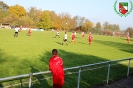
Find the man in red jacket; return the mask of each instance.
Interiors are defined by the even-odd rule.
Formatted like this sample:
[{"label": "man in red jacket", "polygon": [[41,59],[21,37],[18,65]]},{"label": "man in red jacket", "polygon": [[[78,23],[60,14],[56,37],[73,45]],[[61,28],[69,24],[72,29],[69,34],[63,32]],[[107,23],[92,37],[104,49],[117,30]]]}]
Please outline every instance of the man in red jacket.
[{"label": "man in red jacket", "polygon": [[63,61],[61,57],[59,57],[57,53],[58,53],[57,49],[53,49],[52,51],[52,55],[54,55],[50,58],[49,63],[49,68],[53,75],[53,88],[62,88],[64,83],[64,72],[63,67],[64,69]]}]

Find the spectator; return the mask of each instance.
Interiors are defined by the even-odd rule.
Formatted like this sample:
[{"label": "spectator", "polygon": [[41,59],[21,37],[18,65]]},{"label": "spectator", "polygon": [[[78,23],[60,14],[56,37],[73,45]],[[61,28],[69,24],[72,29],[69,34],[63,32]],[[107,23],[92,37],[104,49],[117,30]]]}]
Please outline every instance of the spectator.
[{"label": "spectator", "polygon": [[63,71],[64,67],[63,62],[61,57],[59,57],[57,53],[58,53],[57,49],[53,49],[52,51],[52,55],[54,55],[50,58],[49,63],[49,69],[52,73],[53,77],[53,88],[62,88],[64,84],[64,69]]}]

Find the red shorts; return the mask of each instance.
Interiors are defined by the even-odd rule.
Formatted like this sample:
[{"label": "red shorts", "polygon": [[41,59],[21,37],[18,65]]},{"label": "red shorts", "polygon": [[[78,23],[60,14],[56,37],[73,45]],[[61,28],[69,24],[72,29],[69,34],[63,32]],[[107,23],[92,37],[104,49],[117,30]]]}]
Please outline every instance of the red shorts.
[{"label": "red shorts", "polygon": [[127,41],[130,41],[130,39],[127,39]]},{"label": "red shorts", "polygon": [[92,39],[87,40],[90,42],[92,42]]},{"label": "red shorts", "polygon": [[73,41],[75,38],[72,38]]}]

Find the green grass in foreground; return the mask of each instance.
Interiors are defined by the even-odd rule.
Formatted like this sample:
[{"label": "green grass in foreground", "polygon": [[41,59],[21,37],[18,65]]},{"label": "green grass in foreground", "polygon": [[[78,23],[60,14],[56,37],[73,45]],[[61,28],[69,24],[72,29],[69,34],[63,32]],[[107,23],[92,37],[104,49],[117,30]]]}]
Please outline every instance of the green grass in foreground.
[{"label": "green grass in foreground", "polygon": [[[82,65],[95,63],[98,62],[110,60],[115,60],[125,58],[133,57],[133,40],[132,38],[130,44],[126,44],[126,38],[114,37],[111,36],[93,35],[94,38],[91,46],[88,45],[88,39],[87,41],[88,34],[85,35],[85,40],[81,39],[81,34],[77,33],[76,44],[72,43],[68,43],[70,44],[68,46],[64,45],[59,45],[62,43],[64,32],[60,32],[60,37],[62,38],[54,38],[54,37],[56,33],[52,33],[51,31],[43,31],[45,32],[37,31],[32,31],[32,35],[31,36],[27,36],[27,31],[25,31],[19,32],[19,36],[16,38],[14,38],[14,30],[2,29],[0,29],[0,78],[6,77],[8,76],[12,76],[36,72],[40,72],[48,70],[48,65],[49,59],[51,56],[51,50],[54,48],[58,49],[59,53],[59,54],[63,59],[65,68],[69,67]],[[75,75],[68,77],[66,75],[66,79],[65,88],[72,88],[72,86],[76,85],[77,85],[77,76],[79,75]],[[81,81],[82,87],[83,88],[89,87],[98,83],[97,81],[92,83],[89,81],[85,81]],[[70,42],[71,40],[71,33],[68,33],[68,41]],[[103,74],[106,78],[106,73],[102,73],[98,78],[98,79],[104,76],[102,76]],[[111,72],[112,76],[112,81],[114,77],[115,79],[115,74]],[[87,80],[86,77],[86,73],[81,80],[85,78],[85,80]],[[95,77],[90,78],[90,76],[88,79],[94,80]],[[122,67],[126,68],[128,67],[124,67],[128,64],[124,64],[126,65],[122,65]],[[51,81],[47,81],[49,85],[51,85]],[[70,83],[72,80],[72,85]],[[130,65],[133,67],[133,64]],[[117,71],[117,70],[118,69],[114,70]],[[103,79],[106,80],[106,79],[107,78]],[[107,71],[106,69],[105,72]],[[88,73],[91,74],[93,73]]]}]

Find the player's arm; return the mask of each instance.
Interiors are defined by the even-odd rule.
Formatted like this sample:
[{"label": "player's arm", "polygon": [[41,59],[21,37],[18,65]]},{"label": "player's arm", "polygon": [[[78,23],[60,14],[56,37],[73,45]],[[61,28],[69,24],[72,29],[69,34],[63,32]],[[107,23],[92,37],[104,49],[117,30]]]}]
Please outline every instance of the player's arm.
[{"label": "player's arm", "polygon": [[49,61],[49,70],[52,71],[53,67],[51,58]]}]

